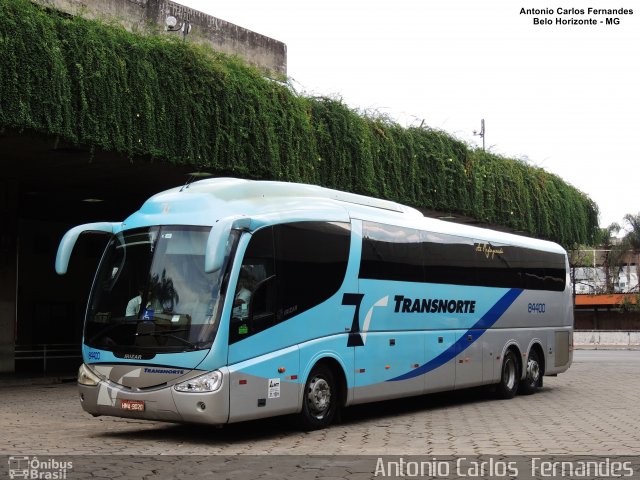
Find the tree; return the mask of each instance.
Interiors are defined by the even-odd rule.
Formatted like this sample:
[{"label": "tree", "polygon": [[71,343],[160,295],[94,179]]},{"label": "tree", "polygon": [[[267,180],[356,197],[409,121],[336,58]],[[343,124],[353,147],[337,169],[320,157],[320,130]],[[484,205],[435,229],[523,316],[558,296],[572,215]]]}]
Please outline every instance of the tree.
[{"label": "tree", "polygon": [[632,250],[636,253],[640,251],[640,213],[634,215],[630,214],[625,215],[624,219],[626,223],[630,227],[627,232],[624,238],[624,243],[626,243],[627,247]]},{"label": "tree", "polygon": [[[640,256],[640,213],[636,214],[628,214],[624,216],[626,234],[623,238],[622,247],[632,255]],[[640,262],[636,261],[637,267],[640,263]],[[636,284],[636,290],[638,287]]]},{"label": "tree", "polygon": [[613,223],[605,229],[601,229],[603,254],[602,259],[602,266],[605,277],[604,293],[613,293],[615,290],[615,284],[617,283],[622,266],[620,264],[625,252],[625,248],[615,242],[614,239],[621,229],[620,224]]},{"label": "tree", "polygon": [[[601,228],[596,235],[594,246],[581,248],[573,251],[570,255],[571,274],[575,292],[576,287],[580,284],[585,284],[589,286],[589,293],[614,293],[622,267],[621,262],[627,249],[614,240],[621,229],[619,224],[613,223],[606,228]],[[576,268],[583,269],[582,275],[576,275]]]}]

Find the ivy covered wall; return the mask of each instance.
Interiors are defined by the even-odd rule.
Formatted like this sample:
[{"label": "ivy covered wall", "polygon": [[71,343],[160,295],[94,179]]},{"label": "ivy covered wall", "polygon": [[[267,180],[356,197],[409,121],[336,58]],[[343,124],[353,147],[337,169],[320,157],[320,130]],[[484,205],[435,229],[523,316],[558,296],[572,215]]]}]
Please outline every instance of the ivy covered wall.
[{"label": "ivy covered wall", "polygon": [[219,174],[310,183],[390,199],[413,206],[470,216],[481,221],[503,225],[566,245],[589,244],[597,228],[598,208],[590,198],[550,173],[515,160],[472,149],[444,132],[421,128],[405,128],[385,119],[360,115],[335,99],[307,98],[243,65],[240,61],[166,36],[132,34],[119,27],[67,16],[23,0],[0,0],[0,127],[27,129],[60,137],[71,142],[135,157],[145,156],[176,164],[193,164]]}]

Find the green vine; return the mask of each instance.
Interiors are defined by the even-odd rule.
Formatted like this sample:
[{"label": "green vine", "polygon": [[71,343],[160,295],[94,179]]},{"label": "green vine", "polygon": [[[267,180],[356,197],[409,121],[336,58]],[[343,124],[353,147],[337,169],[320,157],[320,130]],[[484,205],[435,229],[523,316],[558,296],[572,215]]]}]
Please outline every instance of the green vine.
[{"label": "green vine", "polygon": [[546,171],[516,160],[476,150],[442,131],[420,128],[404,128],[386,118],[358,113],[336,99],[303,97],[284,84],[267,79],[258,71],[243,64],[240,60],[165,36],[129,33],[120,27],[65,15],[25,0],[0,0],[0,119],[0,127],[28,129],[94,148],[119,152],[132,158],[149,157],[172,163],[205,166],[215,173],[253,178],[306,182],[390,199],[421,208],[461,214],[556,241],[564,245],[589,244],[598,228],[598,208],[588,196]]}]

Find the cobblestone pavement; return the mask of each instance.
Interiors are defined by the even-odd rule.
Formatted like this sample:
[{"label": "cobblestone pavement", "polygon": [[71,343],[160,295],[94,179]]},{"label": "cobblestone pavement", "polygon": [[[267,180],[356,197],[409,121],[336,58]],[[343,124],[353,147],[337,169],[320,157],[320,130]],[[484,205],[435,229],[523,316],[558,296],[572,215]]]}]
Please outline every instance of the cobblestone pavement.
[{"label": "cobblestone pavement", "polygon": [[213,428],[208,426],[179,425],[106,417],[94,418],[82,411],[74,384],[15,386],[0,386],[0,455],[233,455],[240,454],[263,455],[424,455],[435,456],[458,455],[640,455],[640,351],[576,351],[570,371],[555,377],[545,377],[545,388],[531,397],[518,396],[511,400],[496,400],[483,389],[427,396],[354,407],[345,412],[342,423],[324,430],[306,433],[298,430],[284,417]]}]

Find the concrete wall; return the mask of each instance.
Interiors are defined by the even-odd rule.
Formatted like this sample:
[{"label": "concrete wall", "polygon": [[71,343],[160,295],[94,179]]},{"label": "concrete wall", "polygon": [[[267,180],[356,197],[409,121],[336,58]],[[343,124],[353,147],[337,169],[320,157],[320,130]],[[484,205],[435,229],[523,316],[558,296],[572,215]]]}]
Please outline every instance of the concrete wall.
[{"label": "concrete wall", "polygon": [[574,347],[578,349],[589,348],[595,349],[600,348],[636,348],[640,347],[640,331],[574,331]]},{"label": "concrete wall", "polygon": [[[286,75],[287,67],[287,51],[284,43],[171,1],[153,0],[37,0],[41,3],[53,6],[69,14],[118,22],[130,31],[145,32],[151,31],[165,32],[165,18],[170,15],[176,17],[179,26],[185,19],[191,23],[192,27],[186,41],[208,44],[217,51],[238,56],[250,64],[269,72]],[[182,36],[182,32],[166,32],[166,34]]]}]

